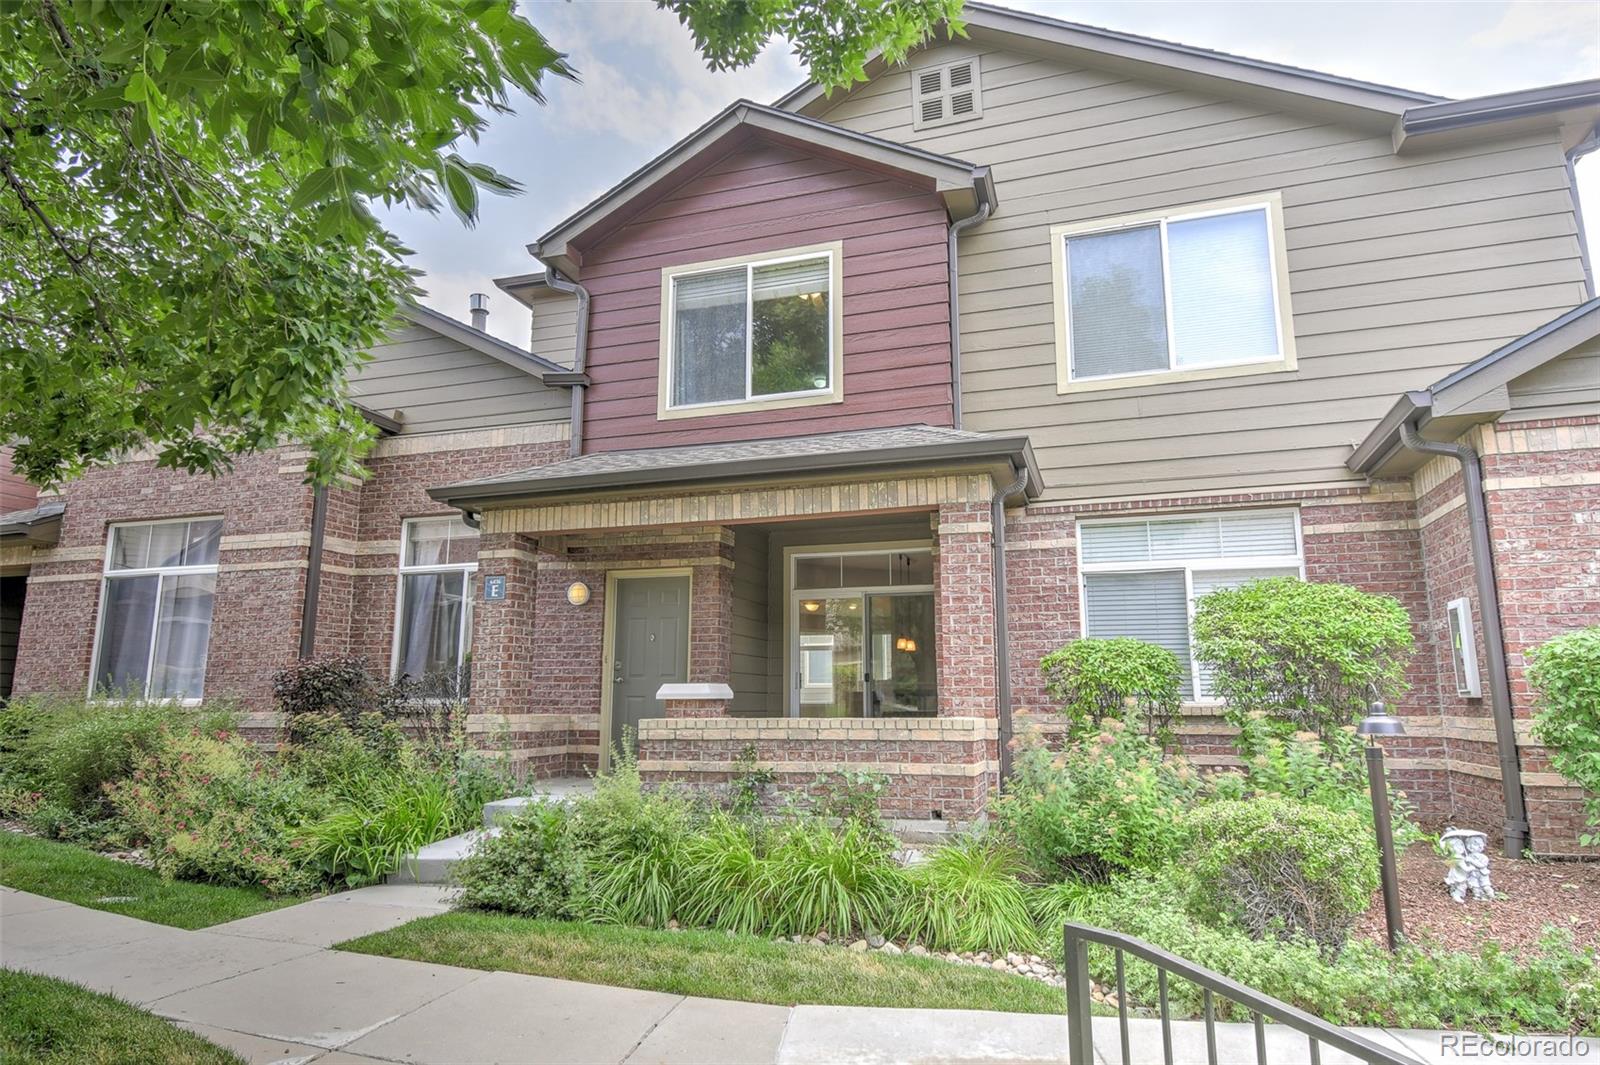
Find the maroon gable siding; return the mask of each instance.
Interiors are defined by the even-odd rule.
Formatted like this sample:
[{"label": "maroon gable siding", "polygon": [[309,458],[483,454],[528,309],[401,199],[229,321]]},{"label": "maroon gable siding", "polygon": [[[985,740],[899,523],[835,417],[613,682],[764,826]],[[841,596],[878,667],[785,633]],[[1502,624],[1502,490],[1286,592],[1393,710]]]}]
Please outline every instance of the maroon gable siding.
[{"label": "maroon gable siding", "polygon": [[[731,152],[584,254],[582,282],[592,295],[585,426],[586,450],[597,451],[758,438],[912,424],[951,425],[946,215],[940,199],[931,191],[833,159],[810,155],[790,146],[754,140]],[[843,241],[844,329],[844,402],[663,421],[656,418],[662,268],[825,242]]]}]

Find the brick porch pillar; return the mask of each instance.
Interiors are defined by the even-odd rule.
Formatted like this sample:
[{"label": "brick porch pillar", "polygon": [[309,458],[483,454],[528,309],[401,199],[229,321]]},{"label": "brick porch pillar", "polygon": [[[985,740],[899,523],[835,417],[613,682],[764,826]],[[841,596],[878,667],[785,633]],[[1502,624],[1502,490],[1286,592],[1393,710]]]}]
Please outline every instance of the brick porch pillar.
[{"label": "brick porch pillar", "polygon": [[[496,719],[531,712],[534,695],[534,631],[537,567],[534,540],[516,533],[483,533],[479,540],[478,571],[473,577],[473,623],[470,707],[472,716],[483,731],[492,731]],[[504,578],[504,598],[489,600],[484,593],[492,578]],[[515,751],[520,763],[527,752],[519,749]]]},{"label": "brick porch pillar", "polygon": [[714,539],[704,545],[712,558],[692,567],[690,614],[690,647],[687,680],[692,683],[726,685],[732,681],[733,555],[734,529],[717,526]]},{"label": "brick porch pillar", "polygon": [[733,695],[732,687],[721,683],[664,684],[658,691],[657,695],[663,702],[665,718],[712,718],[729,716]]},{"label": "brick porch pillar", "polygon": [[945,503],[937,513],[935,533],[935,585],[937,648],[937,676],[940,716],[996,716],[992,534],[988,507]]}]

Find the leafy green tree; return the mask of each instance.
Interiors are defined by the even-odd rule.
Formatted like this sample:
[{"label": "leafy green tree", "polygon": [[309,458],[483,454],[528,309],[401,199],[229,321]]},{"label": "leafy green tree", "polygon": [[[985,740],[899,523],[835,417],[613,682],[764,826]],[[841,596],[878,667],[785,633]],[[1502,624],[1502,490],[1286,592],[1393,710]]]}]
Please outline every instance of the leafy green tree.
[{"label": "leafy green tree", "polygon": [[[37,484],[50,485],[133,451],[148,450],[162,465],[194,472],[222,472],[237,455],[295,440],[310,451],[310,475],[320,483],[356,471],[371,432],[343,395],[343,381],[414,291],[399,246],[366,209],[374,200],[432,211],[446,204],[470,226],[482,192],[515,193],[517,182],[460,153],[520,93],[542,103],[545,78],[575,76],[558,50],[504,0],[11,0],[0,8],[0,440],[16,443],[15,467]],[[901,56],[960,0],[854,4],[766,0],[753,4],[674,4],[713,67],[747,64],[771,34],[790,35],[823,82],[840,85],[859,75],[869,52]]]}]

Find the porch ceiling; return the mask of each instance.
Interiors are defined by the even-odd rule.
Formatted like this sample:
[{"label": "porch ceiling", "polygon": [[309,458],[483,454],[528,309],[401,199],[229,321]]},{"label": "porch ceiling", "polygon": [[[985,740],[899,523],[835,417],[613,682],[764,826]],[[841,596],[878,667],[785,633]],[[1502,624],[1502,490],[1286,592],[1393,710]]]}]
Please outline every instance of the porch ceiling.
[{"label": "porch ceiling", "polygon": [[1013,473],[1026,472],[1025,496],[1036,499],[1044,487],[1028,439],[922,425],[762,440],[595,453],[519,472],[428,489],[430,497],[465,510],[479,511],[487,504],[536,503],[549,496],[674,486],[701,486],[754,479],[863,473],[872,470],[924,470],[953,465],[1008,464]]}]

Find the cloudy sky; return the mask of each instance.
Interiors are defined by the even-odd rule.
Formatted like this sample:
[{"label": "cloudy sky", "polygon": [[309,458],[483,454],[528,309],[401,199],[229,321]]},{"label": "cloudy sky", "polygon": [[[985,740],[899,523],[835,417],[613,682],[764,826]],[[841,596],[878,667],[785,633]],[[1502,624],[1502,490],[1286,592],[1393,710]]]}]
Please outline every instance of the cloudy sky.
[{"label": "cloudy sky", "polygon": [[[466,231],[448,211],[438,216],[400,210],[388,213],[386,222],[414,250],[431,306],[464,319],[470,291],[490,293],[491,331],[516,344],[527,342],[528,312],[492,286],[491,278],[537,269],[523,246],[740,96],[769,103],[804,79],[804,72],[785,45],[772,46],[749,70],[709,74],[677,20],[647,0],[522,0],[523,11],[579,69],[582,82],[550,81],[545,107],[523,99],[514,115],[496,117],[481,144],[467,153],[522,181],[523,195],[488,198],[477,230]],[[1066,19],[1453,97],[1469,96],[1600,76],[1600,0],[1522,0],[1518,2],[1286,2],[1270,3],[1055,0],[1007,0],[1008,5]],[[1600,152],[1577,168],[1591,246],[1600,251]]]}]

